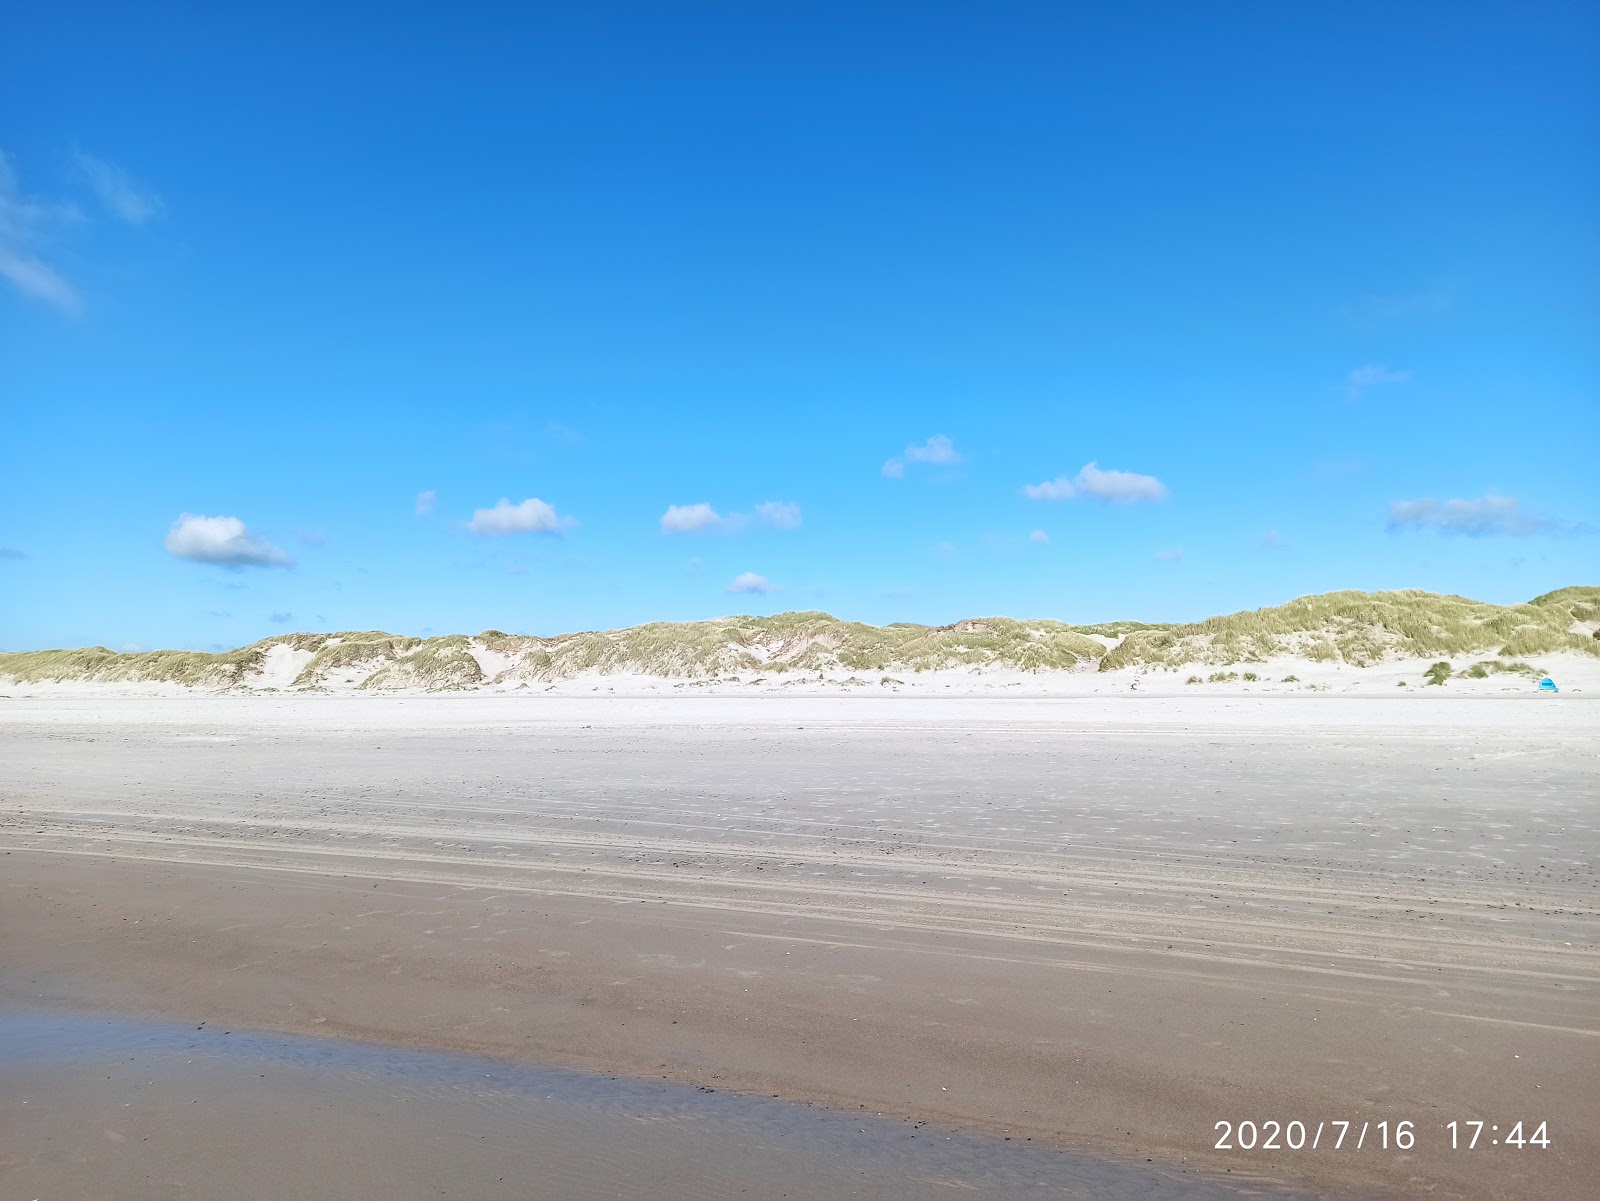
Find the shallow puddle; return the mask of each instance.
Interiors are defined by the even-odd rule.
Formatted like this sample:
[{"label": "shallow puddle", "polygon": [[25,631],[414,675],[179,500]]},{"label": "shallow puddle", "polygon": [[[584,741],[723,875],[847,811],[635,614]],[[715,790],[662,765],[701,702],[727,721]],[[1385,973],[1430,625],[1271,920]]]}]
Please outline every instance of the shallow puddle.
[{"label": "shallow puddle", "polygon": [[834,1198],[1043,1197],[1194,1199],[1298,1195],[1136,1163],[1109,1160],[891,1119],[668,1084],[470,1057],[243,1031],[13,1012],[0,1014],[4,1119],[0,1193],[51,1201],[223,1198],[234,1201],[450,1198],[592,1201],[596,1199]]}]

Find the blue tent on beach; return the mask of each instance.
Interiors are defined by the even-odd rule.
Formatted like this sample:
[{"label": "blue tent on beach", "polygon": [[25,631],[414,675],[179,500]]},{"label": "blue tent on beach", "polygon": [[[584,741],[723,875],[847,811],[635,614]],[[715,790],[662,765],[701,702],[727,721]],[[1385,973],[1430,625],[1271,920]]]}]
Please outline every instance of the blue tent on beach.
[{"label": "blue tent on beach", "polygon": [[1540,679],[1538,686],[1539,691],[1544,692],[1557,693],[1558,689],[1555,683],[1550,677],[1547,676]]}]

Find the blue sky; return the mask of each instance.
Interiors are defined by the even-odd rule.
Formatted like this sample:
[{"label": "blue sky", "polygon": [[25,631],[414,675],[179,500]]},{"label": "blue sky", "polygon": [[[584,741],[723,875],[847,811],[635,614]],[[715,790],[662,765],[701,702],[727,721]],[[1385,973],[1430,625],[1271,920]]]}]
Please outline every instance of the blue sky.
[{"label": "blue sky", "polygon": [[1195,618],[1335,588],[1429,588],[1506,602],[1599,577],[1596,402],[1600,376],[1600,28],[1592,5],[723,4],[409,7],[82,5],[15,6],[0,23],[0,646],[232,646],[290,628],[548,632],[806,607],[875,622],[1005,614],[1078,620]]}]

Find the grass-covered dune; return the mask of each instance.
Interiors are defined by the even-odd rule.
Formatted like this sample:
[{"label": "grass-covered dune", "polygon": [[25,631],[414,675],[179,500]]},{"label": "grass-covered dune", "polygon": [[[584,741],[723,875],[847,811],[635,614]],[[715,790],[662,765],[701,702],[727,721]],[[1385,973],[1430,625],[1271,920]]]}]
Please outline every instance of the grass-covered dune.
[{"label": "grass-covered dune", "polygon": [[1366,667],[1387,660],[1488,653],[1515,658],[1568,651],[1599,655],[1600,587],[1569,587],[1517,605],[1503,606],[1416,590],[1370,593],[1342,591],[1304,597],[1276,607],[1210,618],[1197,623],[1131,632],[1101,660],[1101,671],[1132,667],[1179,667],[1194,664],[1222,665],[1255,662],[1286,656]]},{"label": "grass-covered dune", "polygon": [[1284,605],[1173,626],[1121,621],[1079,627],[1052,620],[972,619],[938,627],[902,623],[880,627],[840,620],[822,612],[792,612],[769,617],[739,616],[693,623],[655,623],[617,630],[540,637],[495,631],[421,639],[375,631],[285,634],[228,652],[161,651],[119,654],[103,647],[0,654],[0,680],[14,683],[157,684],[208,690],[452,690],[621,675],[685,679],[780,677],[802,673],[867,675],[874,678],[953,669],[1034,672],[1144,670],[1254,663],[1282,657],[1366,667],[1386,661],[1488,654],[1514,659],[1567,652],[1600,656],[1600,587],[1571,587],[1510,607],[1414,590],[1373,593],[1344,591],[1300,598]]}]

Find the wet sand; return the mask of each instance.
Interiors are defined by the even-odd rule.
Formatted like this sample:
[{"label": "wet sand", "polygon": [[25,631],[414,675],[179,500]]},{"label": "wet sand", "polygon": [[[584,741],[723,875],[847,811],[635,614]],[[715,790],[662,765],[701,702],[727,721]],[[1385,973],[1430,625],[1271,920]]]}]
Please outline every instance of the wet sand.
[{"label": "wet sand", "polygon": [[[1320,1195],[1579,1196],[1600,1170],[1595,856],[1596,706],[1583,699],[930,700],[343,698],[0,701],[4,811],[0,996],[14,1003],[474,1052],[886,1114],[1170,1170],[1291,1181]],[[1215,1151],[1215,1122],[1415,1122],[1413,1150]],[[1550,1148],[1449,1150],[1450,1119],[1549,1124]]]},{"label": "wet sand", "polygon": [[122,1201],[223,1198],[233,1201],[462,1198],[538,1198],[542,1201],[747,1197],[932,1199],[968,1191],[994,1198],[1052,1197],[1138,1201],[1228,1201],[1245,1195],[1278,1201],[1309,1201],[1309,1193],[1242,1187],[1150,1165],[1102,1160],[865,1112],[853,1113],[672,1084],[340,1041],[0,1011],[7,1141],[21,1149],[4,1176],[16,1197],[115,1197]]}]

